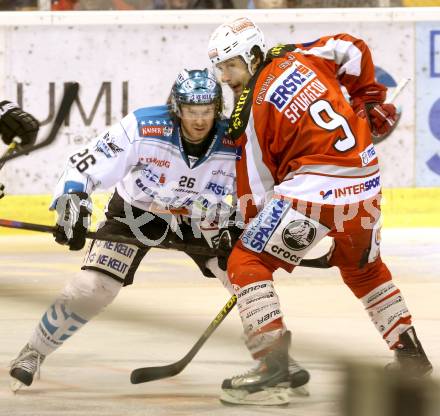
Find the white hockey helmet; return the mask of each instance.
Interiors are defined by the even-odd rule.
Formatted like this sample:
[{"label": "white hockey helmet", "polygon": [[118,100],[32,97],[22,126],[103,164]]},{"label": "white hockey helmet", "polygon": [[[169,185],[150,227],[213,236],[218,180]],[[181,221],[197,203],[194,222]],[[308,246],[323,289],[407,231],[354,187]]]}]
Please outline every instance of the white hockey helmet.
[{"label": "white hockey helmet", "polygon": [[266,52],[266,47],[263,33],[260,29],[253,21],[245,17],[241,17],[229,23],[222,24],[211,35],[208,46],[208,54],[213,65],[234,57],[241,56],[245,61],[251,74],[252,74],[251,65],[253,55],[251,51],[254,46],[258,46],[264,56]]}]

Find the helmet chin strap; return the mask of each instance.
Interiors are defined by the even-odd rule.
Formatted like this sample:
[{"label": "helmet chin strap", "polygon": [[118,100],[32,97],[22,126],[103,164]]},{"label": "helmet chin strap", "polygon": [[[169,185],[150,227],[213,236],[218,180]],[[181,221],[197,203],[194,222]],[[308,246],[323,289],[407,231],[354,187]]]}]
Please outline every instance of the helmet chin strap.
[{"label": "helmet chin strap", "polygon": [[252,77],[255,73],[257,71],[252,69],[253,63],[254,58],[255,60],[255,55],[250,55],[248,62],[247,60],[247,65],[249,72],[251,75]]},{"label": "helmet chin strap", "polygon": [[[247,63],[248,69],[251,76],[253,76],[264,62],[264,54],[262,59],[254,54],[253,53],[250,57],[249,61]],[[257,62],[258,59],[258,64]],[[254,70],[253,68],[254,66]]]}]

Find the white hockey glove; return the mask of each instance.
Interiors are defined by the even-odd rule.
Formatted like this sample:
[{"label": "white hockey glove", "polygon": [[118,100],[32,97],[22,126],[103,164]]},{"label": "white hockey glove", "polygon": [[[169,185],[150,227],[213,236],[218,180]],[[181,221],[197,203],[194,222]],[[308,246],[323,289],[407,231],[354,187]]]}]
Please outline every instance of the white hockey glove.
[{"label": "white hockey glove", "polygon": [[17,135],[20,139],[20,145],[24,146],[31,145],[35,142],[40,124],[32,115],[24,111],[16,105],[8,101],[2,101],[0,104],[0,132],[2,136],[2,139],[5,144],[9,145]]},{"label": "white hockey glove", "polygon": [[84,247],[86,239],[86,234],[91,222],[92,203],[87,194],[83,192],[73,192],[60,196],[56,203],[56,209],[58,216],[56,228],[53,234],[56,242],[62,245],[68,245],[70,250],[80,250]]}]

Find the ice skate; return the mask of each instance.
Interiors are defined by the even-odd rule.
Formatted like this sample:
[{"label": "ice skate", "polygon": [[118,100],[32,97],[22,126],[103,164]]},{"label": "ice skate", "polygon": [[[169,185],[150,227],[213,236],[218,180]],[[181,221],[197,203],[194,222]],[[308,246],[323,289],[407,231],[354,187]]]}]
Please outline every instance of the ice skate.
[{"label": "ice skate", "polygon": [[257,367],[242,375],[239,375],[223,381],[222,388],[221,401],[229,404],[274,406],[275,405],[286,405],[290,402],[291,384],[295,385],[299,383],[299,377],[307,382],[309,378],[304,375],[303,371],[308,375],[308,373],[303,370],[292,360],[292,369],[295,363],[295,371],[292,375],[299,374],[298,380],[292,377],[289,372],[289,363],[288,348],[290,344],[290,332],[286,332],[274,349],[265,356],[260,362]]},{"label": "ice skate", "polygon": [[290,385],[290,392],[291,396],[309,396],[310,394],[307,385],[310,379],[310,373],[291,357],[288,355],[288,366]]},{"label": "ice skate", "polygon": [[396,370],[404,372],[407,376],[418,378],[429,376],[432,372],[433,368],[425,353],[413,327],[409,327],[406,331],[399,335],[399,342],[394,351],[395,357],[395,361],[386,366],[386,370]]},{"label": "ice skate", "polygon": [[29,344],[26,344],[24,348],[20,352],[17,358],[11,362],[10,375],[13,379],[10,384],[11,390],[14,392],[18,391],[23,385],[29,386],[32,384],[35,373],[39,379],[40,367],[46,357],[37,351]]}]

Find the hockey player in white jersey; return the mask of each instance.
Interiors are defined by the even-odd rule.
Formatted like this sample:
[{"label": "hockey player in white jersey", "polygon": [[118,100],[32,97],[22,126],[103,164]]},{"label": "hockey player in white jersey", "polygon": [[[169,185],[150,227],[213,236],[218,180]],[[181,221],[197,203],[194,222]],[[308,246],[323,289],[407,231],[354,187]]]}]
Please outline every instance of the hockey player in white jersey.
[{"label": "hockey player in white jersey", "polygon": [[[52,208],[56,208],[58,216],[55,238],[58,243],[69,246],[70,251],[83,249],[92,210],[90,195],[97,188],[117,185],[106,209],[106,219],[99,231],[109,235],[136,237],[147,245],[141,248],[109,241],[92,241],[88,248],[80,271],[64,288],[61,293],[43,316],[26,345],[12,364],[10,373],[13,378],[13,390],[32,383],[34,375],[46,356],[59,347],[81,327],[111,303],[123,286],[132,284],[137,267],[150,248],[164,240],[175,238],[184,243],[211,246],[218,237],[219,208],[228,206],[223,201],[226,196],[235,194],[235,150],[225,138],[226,121],[222,119],[222,91],[214,76],[206,70],[181,71],[174,84],[168,105],[137,109],[95,139],[92,143],[71,156],[55,190]],[[225,273],[218,267],[217,259],[189,254],[206,277],[218,277],[227,281]],[[203,224],[209,222],[213,224],[203,230]]]},{"label": "hockey player in white jersey", "polygon": [[[231,204],[224,199],[235,199],[235,166],[236,150],[226,136],[227,120],[222,119],[222,90],[213,74],[206,70],[181,71],[175,81],[168,105],[138,109],[95,139],[91,144],[72,155],[54,193],[53,205],[58,212],[57,231],[54,236],[58,243],[68,245],[71,250],[83,249],[92,210],[89,196],[96,188],[117,185],[106,209],[106,220],[100,230],[107,235],[117,235],[136,238],[146,245],[142,248],[108,241],[93,240],[88,248],[80,271],[65,287],[43,316],[26,345],[11,364],[12,389],[17,391],[23,384],[29,386],[45,357],[59,347],[80,328],[112,302],[122,287],[132,283],[137,268],[150,247],[165,240],[176,239],[189,245],[193,243],[213,247],[219,239],[220,231],[238,236],[241,230],[220,228],[231,215]],[[218,266],[227,264],[225,260],[187,253],[195,262],[206,277],[218,277],[229,291],[233,292],[225,271]],[[291,377],[296,380],[293,384],[298,387],[308,382],[309,374],[291,358]]]}]

